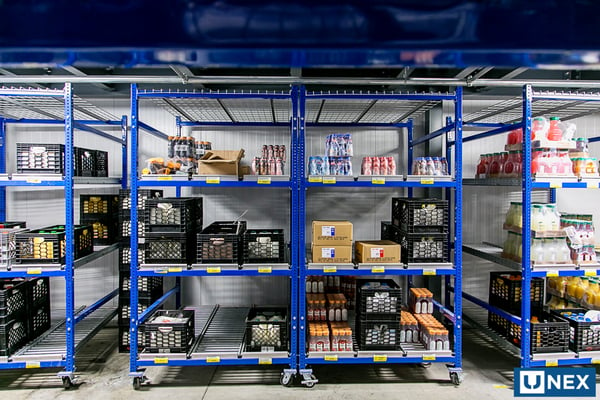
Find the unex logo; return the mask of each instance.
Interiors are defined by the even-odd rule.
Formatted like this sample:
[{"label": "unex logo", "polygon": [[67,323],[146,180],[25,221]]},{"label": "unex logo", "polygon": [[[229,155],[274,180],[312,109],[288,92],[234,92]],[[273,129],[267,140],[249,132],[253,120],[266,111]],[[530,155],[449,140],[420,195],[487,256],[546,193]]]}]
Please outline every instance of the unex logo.
[{"label": "unex logo", "polygon": [[515,368],[514,383],[514,397],[596,397],[596,370],[593,368],[562,368],[540,369],[529,369]]}]

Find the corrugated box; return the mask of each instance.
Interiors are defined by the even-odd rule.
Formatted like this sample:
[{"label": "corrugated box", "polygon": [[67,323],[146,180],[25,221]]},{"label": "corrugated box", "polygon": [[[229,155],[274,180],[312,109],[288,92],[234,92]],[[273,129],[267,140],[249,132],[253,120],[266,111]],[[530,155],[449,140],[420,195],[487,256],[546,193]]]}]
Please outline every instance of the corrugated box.
[{"label": "corrugated box", "polygon": [[401,250],[399,244],[388,240],[375,240],[371,241],[357,241],[355,244],[355,258],[358,263],[399,263]]},{"label": "corrugated box", "polygon": [[352,263],[352,246],[316,245],[312,244],[312,263]]},{"label": "corrugated box", "polygon": [[234,175],[241,176],[240,160],[244,157],[244,149],[238,150],[215,150],[207,151],[203,157],[199,160],[198,165],[199,175]]},{"label": "corrugated box", "polygon": [[351,222],[347,221],[312,221],[312,245],[319,245],[342,246],[351,246],[353,239],[353,226]]}]

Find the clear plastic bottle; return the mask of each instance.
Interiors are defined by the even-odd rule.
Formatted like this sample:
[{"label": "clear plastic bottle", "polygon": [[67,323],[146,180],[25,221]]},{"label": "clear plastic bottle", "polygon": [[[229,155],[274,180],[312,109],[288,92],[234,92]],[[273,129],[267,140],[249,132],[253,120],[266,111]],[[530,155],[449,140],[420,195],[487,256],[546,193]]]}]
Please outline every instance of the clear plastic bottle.
[{"label": "clear plastic bottle", "polygon": [[533,243],[531,249],[531,259],[533,263],[538,264],[544,264],[545,262],[545,250],[542,239],[538,238],[534,238]]},{"label": "clear plastic bottle", "polygon": [[557,243],[557,251],[556,249],[557,257],[557,263],[570,263],[571,261],[571,253],[570,249],[567,244],[566,239],[566,238],[562,237],[564,238],[558,238],[556,239]]},{"label": "clear plastic bottle", "polygon": [[531,225],[531,229],[537,232],[542,232],[546,231],[546,222],[544,214],[544,206],[540,204],[532,204]]},{"label": "clear plastic bottle", "polygon": [[557,209],[556,204],[547,204],[545,209],[545,213],[547,222],[548,230],[552,231],[556,231],[560,230],[560,214]]}]

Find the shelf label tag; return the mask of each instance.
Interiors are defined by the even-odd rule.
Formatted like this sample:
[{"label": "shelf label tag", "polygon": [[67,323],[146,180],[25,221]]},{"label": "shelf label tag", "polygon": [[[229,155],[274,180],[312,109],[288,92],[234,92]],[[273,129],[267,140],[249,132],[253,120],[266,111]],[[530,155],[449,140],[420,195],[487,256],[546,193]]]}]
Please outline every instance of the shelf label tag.
[{"label": "shelf label tag", "polygon": [[423,269],[423,275],[434,276],[436,275],[436,270],[434,269]]},{"label": "shelf label tag", "polygon": [[376,184],[383,185],[386,183],[386,179],[381,177],[377,177],[376,179],[375,177],[371,179],[372,184]]},{"label": "shelf label tag", "polygon": [[271,177],[260,177],[257,179],[257,183],[260,184],[271,184]]},{"label": "shelf label tag", "polygon": [[208,272],[206,273],[218,274],[216,273],[221,273],[221,267],[207,267],[206,271]]},{"label": "shelf label tag", "polygon": [[209,184],[220,184],[220,177],[207,177],[206,179],[206,183]]},{"label": "shelf label tag", "polygon": [[430,355],[423,355],[422,359],[424,360],[422,361],[435,361],[436,359],[436,355],[432,354]]},{"label": "shelf label tag", "polygon": [[172,176],[158,176],[157,180],[162,181],[171,181],[173,180]]},{"label": "shelf label tag", "polygon": [[42,274],[42,268],[27,268],[26,274],[27,273],[29,275],[37,275]]},{"label": "shelf label tag", "polygon": [[218,363],[220,362],[220,358],[219,356],[216,356],[212,357],[207,357],[206,360],[207,363]]},{"label": "shelf label tag", "polygon": [[557,367],[558,365],[558,360],[546,360],[545,365],[547,367]]},{"label": "shelf label tag", "polygon": [[546,274],[547,277],[558,277],[559,275],[558,271],[547,271]]},{"label": "shelf label tag", "polygon": [[169,267],[168,270],[168,272],[173,273],[177,273],[182,272],[182,267]]},{"label": "shelf label tag", "polygon": [[600,364],[600,358],[592,358],[591,363],[594,364]]},{"label": "shelf label tag", "polygon": [[510,388],[506,385],[493,385],[493,388],[496,389],[507,389]]},{"label": "shelf label tag", "polygon": [[385,273],[385,267],[383,266],[373,266],[371,270],[372,273]]},{"label": "shelf label tag", "polygon": [[168,273],[168,269],[162,268],[157,268],[159,269],[154,269],[154,271],[155,273],[164,274]]},{"label": "shelf label tag", "polygon": [[323,267],[323,272],[326,273],[333,273],[337,272],[337,267],[335,266],[327,266]]},{"label": "shelf label tag", "polygon": [[374,355],[373,358],[373,362],[387,362],[387,355]]},{"label": "shelf label tag", "polygon": [[550,188],[555,189],[560,188],[562,187],[562,183],[552,182],[550,182]]},{"label": "shelf label tag", "polygon": [[585,276],[595,276],[597,275],[597,271],[595,270],[585,270],[584,275]]},{"label": "shelf label tag", "polygon": [[272,358],[259,358],[258,363],[260,365],[271,365],[272,363]]},{"label": "shelf label tag", "polygon": [[586,187],[589,189],[599,189],[598,182],[592,181],[586,181]]},{"label": "shelf label tag", "polygon": [[168,364],[169,359],[165,357],[157,358],[159,357],[155,358],[154,359],[154,364]]},{"label": "shelf label tag", "polygon": [[272,273],[272,267],[259,267],[258,270],[259,273],[269,274]]},{"label": "shelf label tag", "polygon": [[40,362],[36,362],[30,361],[32,362],[26,362],[26,369],[29,369],[40,368]]},{"label": "shelf label tag", "polygon": [[323,177],[322,179],[322,183],[325,184],[336,184],[336,177]]},{"label": "shelf label tag", "polygon": [[38,184],[41,183],[41,179],[39,178],[27,178],[26,181],[28,183],[34,184]]},{"label": "shelf label tag", "polygon": [[336,362],[338,361],[338,355],[325,355],[324,358],[325,361]]},{"label": "shelf label tag", "polygon": [[323,182],[323,178],[320,176],[309,176],[308,182],[309,181],[311,183],[316,183]]},{"label": "shelf label tag", "polygon": [[420,183],[424,185],[430,185],[434,184],[434,179],[432,178],[422,178],[421,180],[420,178]]}]

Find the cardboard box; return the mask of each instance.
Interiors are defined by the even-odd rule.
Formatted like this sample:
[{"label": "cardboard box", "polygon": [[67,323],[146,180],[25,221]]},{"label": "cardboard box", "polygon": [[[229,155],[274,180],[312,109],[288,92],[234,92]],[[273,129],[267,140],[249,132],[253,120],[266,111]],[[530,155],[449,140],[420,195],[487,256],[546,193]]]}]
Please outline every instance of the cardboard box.
[{"label": "cardboard box", "polygon": [[316,245],[312,244],[312,263],[337,263],[339,264],[344,263],[352,263],[352,246]]},{"label": "cardboard box", "polygon": [[241,176],[240,160],[244,157],[244,149],[238,150],[213,150],[207,151],[203,157],[198,162],[198,173],[201,175],[234,175]]},{"label": "cardboard box", "polygon": [[351,246],[353,239],[353,226],[351,222],[347,221],[312,221],[312,244],[317,245],[342,246]]},{"label": "cardboard box", "polygon": [[400,245],[392,241],[386,240],[375,240],[373,241],[357,241],[355,244],[355,260],[359,263],[400,263],[400,251],[401,253]]}]

